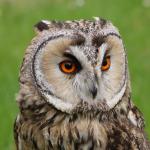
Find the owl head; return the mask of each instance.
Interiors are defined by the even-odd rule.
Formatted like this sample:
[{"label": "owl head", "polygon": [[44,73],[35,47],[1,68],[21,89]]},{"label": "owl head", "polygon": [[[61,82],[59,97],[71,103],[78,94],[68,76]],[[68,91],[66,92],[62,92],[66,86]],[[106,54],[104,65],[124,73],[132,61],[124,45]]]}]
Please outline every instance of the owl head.
[{"label": "owl head", "polygon": [[26,88],[30,86],[28,93],[33,89],[49,104],[55,108],[64,112],[70,113],[79,110],[89,110],[93,109],[103,111],[107,111],[111,109],[121,101],[129,86],[129,85],[126,54],[122,40],[118,31],[110,22],[102,19],[96,18],[93,20],[89,20],[67,21],[63,22],[51,21],[53,22],[46,21],[42,21],[35,25],[37,36],[32,41],[26,52],[25,58],[21,70],[21,80],[27,83]]}]

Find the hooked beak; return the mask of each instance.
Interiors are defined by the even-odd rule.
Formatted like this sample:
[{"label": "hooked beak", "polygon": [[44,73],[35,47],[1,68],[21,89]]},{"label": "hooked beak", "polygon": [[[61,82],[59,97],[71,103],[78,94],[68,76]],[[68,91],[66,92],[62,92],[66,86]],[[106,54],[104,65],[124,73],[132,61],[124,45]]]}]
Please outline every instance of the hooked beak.
[{"label": "hooked beak", "polygon": [[93,97],[94,100],[97,95],[97,89],[94,85],[91,89],[89,89],[90,92]]}]

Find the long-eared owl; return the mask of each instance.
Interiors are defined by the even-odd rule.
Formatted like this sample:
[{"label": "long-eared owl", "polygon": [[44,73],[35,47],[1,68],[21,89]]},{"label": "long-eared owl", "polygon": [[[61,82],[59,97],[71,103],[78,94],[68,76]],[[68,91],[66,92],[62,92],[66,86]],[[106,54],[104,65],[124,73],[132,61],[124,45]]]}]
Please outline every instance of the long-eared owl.
[{"label": "long-eared owl", "polygon": [[16,119],[14,127],[14,134],[16,145],[18,150],[150,150],[149,143],[144,132],[144,120],[141,113],[134,105],[131,99],[130,78],[129,78],[127,58],[122,39],[117,29],[111,22],[96,17],[94,20],[56,21],[41,21],[35,25],[36,34],[26,51],[20,71],[20,89],[17,100],[19,105],[20,111]]}]

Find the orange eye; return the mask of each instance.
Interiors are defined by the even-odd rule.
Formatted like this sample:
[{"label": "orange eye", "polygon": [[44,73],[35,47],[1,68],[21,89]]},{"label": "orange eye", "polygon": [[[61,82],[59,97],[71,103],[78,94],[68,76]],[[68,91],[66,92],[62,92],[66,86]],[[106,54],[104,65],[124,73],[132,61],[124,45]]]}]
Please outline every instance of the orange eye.
[{"label": "orange eye", "polygon": [[68,60],[64,60],[66,61],[61,62],[59,65],[60,70],[64,73],[68,74],[72,74],[77,72],[77,64],[75,62]]},{"label": "orange eye", "polygon": [[105,71],[109,69],[111,64],[110,57],[105,57],[107,58],[104,58],[101,68],[102,71]]}]

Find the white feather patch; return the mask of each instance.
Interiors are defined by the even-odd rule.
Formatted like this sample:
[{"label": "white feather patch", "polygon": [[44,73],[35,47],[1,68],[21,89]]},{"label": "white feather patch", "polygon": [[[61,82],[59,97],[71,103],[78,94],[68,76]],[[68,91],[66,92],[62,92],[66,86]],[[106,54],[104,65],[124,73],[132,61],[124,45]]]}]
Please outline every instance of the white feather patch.
[{"label": "white feather patch", "polygon": [[92,17],[97,21],[101,20],[100,19],[99,17],[94,17],[96,16]]},{"label": "white feather patch", "polygon": [[74,107],[73,104],[66,102],[64,102],[60,99],[56,97],[46,94],[45,95],[46,99],[47,97],[47,101],[58,109],[64,112],[68,112],[68,113],[72,110],[73,110]]},{"label": "white feather patch", "polygon": [[131,111],[130,110],[128,114],[128,118],[136,127],[137,125],[137,121],[135,116],[133,112]]},{"label": "white feather patch", "polygon": [[110,100],[106,100],[107,104],[110,108],[113,108],[118,102],[122,97],[126,89],[126,84],[128,83],[125,83],[123,87],[119,93],[113,98]]},{"label": "white feather patch", "polygon": [[97,57],[101,59],[100,60],[96,67],[95,68],[96,70],[100,70],[99,69],[102,64],[105,53],[106,53],[107,45],[106,43],[105,43],[101,45],[99,49],[98,47],[99,51],[99,56]]},{"label": "white feather patch", "polygon": [[42,22],[48,25],[51,23],[47,20],[42,20]]}]

